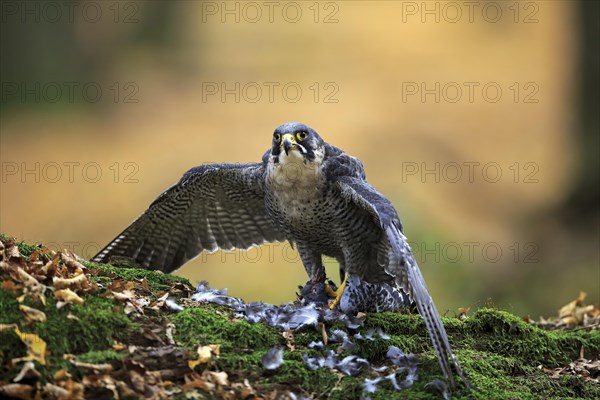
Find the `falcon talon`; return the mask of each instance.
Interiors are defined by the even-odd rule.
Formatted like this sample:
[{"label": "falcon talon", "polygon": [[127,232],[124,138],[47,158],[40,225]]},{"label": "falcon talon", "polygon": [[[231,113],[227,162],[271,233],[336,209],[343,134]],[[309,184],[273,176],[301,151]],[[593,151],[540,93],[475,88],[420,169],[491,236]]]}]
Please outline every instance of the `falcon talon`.
[{"label": "falcon talon", "polygon": [[339,304],[341,300],[345,290],[348,276],[348,272],[344,275],[344,279],[340,286],[333,292],[335,296],[334,300],[329,307],[333,311]]},{"label": "falcon talon", "polygon": [[[261,162],[246,164],[216,164],[194,167],[184,174],[180,181],[161,194],[142,215],[97,254],[91,261],[105,263],[114,256],[130,258],[142,268],[172,272],[204,251],[212,252],[218,249],[245,249],[267,242],[288,242],[297,248],[310,281],[300,290],[304,301],[328,304],[328,293],[322,255],[334,257],[348,276],[346,294],[341,286],[337,291],[340,311],[398,310],[408,304],[415,304],[425,323],[442,371],[451,388],[455,386],[454,373],[458,375],[468,388],[468,382],[452,352],[446,332],[406,238],[397,213],[390,201],[367,183],[362,162],[323,140],[315,130],[299,122],[290,122],[275,128],[270,149],[265,152]],[[312,324],[312,311],[307,310]]]},{"label": "falcon talon", "polygon": [[334,289],[329,283],[326,287],[326,291],[328,296],[332,298],[336,298],[337,294],[337,287]]}]

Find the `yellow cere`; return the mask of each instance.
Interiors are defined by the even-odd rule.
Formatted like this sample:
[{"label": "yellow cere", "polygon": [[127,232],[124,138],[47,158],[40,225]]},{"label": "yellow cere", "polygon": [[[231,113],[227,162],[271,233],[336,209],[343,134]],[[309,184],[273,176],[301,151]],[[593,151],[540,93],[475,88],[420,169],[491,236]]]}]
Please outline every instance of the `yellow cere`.
[{"label": "yellow cere", "polygon": [[284,142],[286,138],[290,139],[292,143],[295,143],[296,141],[293,135],[291,134],[284,134],[283,137]]}]

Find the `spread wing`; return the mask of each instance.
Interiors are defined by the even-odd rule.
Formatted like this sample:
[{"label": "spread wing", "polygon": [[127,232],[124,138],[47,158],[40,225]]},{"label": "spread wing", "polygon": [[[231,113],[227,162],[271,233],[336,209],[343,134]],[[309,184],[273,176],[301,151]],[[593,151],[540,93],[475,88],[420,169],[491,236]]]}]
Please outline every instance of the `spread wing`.
[{"label": "spread wing", "polygon": [[109,263],[120,258],[131,260],[140,267],[168,272],[175,270],[203,251],[211,252],[220,249],[245,249],[265,242],[284,241],[285,237],[270,221],[266,214],[264,204],[264,164],[215,164],[196,167],[186,172],[179,182],[161,194],[144,213],[94,257],[91,261]]},{"label": "spread wing", "polygon": [[[452,352],[445,329],[431,297],[428,291],[427,286],[404,235],[396,211],[390,202],[361,178],[346,176],[337,177],[336,183],[342,196],[355,206],[367,211],[381,227],[385,234],[382,241],[382,246],[387,253],[385,259],[387,263],[383,267],[389,274],[393,275],[397,286],[405,291],[415,303],[420,314],[423,318],[444,375],[454,387],[454,380],[451,365],[453,365],[458,375],[467,382],[457,360]],[[364,277],[368,280],[368,274]]]}]

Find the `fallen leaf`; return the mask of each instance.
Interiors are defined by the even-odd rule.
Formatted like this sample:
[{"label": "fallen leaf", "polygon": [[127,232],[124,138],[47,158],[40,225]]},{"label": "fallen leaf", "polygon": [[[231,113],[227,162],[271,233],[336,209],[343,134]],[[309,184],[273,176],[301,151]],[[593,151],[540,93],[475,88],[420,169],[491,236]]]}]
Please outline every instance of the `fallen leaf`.
[{"label": "fallen leaf", "polygon": [[13,382],[19,382],[24,379],[27,378],[37,378],[41,377],[41,374],[36,370],[35,365],[32,361],[27,361],[23,366],[21,370],[17,376],[13,379]]},{"label": "fallen leaf", "polygon": [[164,306],[166,298],[167,299],[170,293],[166,292],[150,305],[149,308],[154,310],[158,310],[162,307]]},{"label": "fallen leaf", "polygon": [[84,299],[83,299],[78,295],[70,289],[63,289],[59,290],[56,290],[54,293],[55,298],[58,300],[57,304],[57,308],[61,308],[67,304],[78,304],[80,305],[84,303]]},{"label": "fallen leaf", "polygon": [[82,274],[87,268],[82,264],[75,259],[76,256],[74,256],[68,255],[63,252],[61,254],[61,258],[65,265],[70,268],[74,270],[75,273]]},{"label": "fallen leaf", "polygon": [[208,344],[210,345],[202,346],[198,347],[197,352],[199,358],[195,360],[189,360],[188,363],[189,368],[193,370],[197,366],[200,364],[204,364],[209,362],[213,355],[218,357],[220,354],[220,345],[216,344]]},{"label": "fallen leaf", "polygon": [[208,346],[202,346],[197,349],[197,352],[199,356],[200,363],[205,363],[209,361],[212,356],[212,349]]},{"label": "fallen leaf", "polygon": [[466,319],[470,310],[470,307],[465,307],[463,308],[458,308],[458,318],[461,319]]},{"label": "fallen leaf", "polygon": [[22,304],[18,306],[20,310],[23,313],[25,317],[28,322],[32,322],[36,321],[41,322],[46,322],[47,318],[45,313],[41,311],[31,307]]},{"label": "fallen leaf", "polygon": [[115,341],[112,345],[112,349],[116,351],[120,351],[126,349],[127,347],[125,344],[118,342]]},{"label": "fallen leaf", "polygon": [[87,276],[83,273],[71,278],[61,278],[53,277],[53,284],[56,289],[60,289],[69,288],[77,289],[81,288],[84,283],[87,282]]},{"label": "fallen leaf", "polygon": [[286,345],[290,351],[294,351],[295,350],[295,346],[294,339],[293,331],[289,330],[282,332],[282,336],[286,339]]},{"label": "fallen leaf", "polygon": [[68,394],[69,394],[67,390],[59,386],[50,383],[46,383],[45,387],[44,385],[44,393],[51,396],[45,396],[48,397],[61,399],[68,398]]},{"label": "fallen leaf", "polygon": [[13,330],[15,330],[17,327],[17,325],[15,324],[0,324],[0,331]]},{"label": "fallen leaf", "polygon": [[120,291],[111,291],[113,298],[119,301],[127,301],[132,300],[136,298],[136,296],[134,292],[130,290],[124,290]]},{"label": "fallen leaf", "polygon": [[67,316],[68,319],[77,320],[81,320],[77,316],[70,312],[69,312]]},{"label": "fallen leaf", "polygon": [[78,368],[92,370],[101,373],[110,373],[113,369],[112,365],[107,363],[103,364],[96,364],[81,362],[74,360],[70,360],[71,364]]},{"label": "fallen leaf", "polygon": [[54,374],[54,379],[58,381],[65,380],[68,378],[70,378],[70,375],[66,369],[62,368]]},{"label": "fallen leaf", "polygon": [[46,346],[46,342],[37,335],[32,333],[22,333],[17,326],[14,330],[21,340],[27,347],[27,355],[20,360],[30,360],[37,361],[44,366],[46,363],[45,358]]},{"label": "fallen leaf", "polygon": [[193,373],[185,375],[185,379],[186,383],[182,385],[182,389],[186,390],[193,389],[200,389],[209,393],[214,390],[216,385],[210,382],[207,382],[200,374],[193,372]]},{"label": "fallen leaf", "polygon": [[13,281],[11,280],[3,280],[0,288],[3,290],[9,291],[13,293],[16,293],[17,289]]},{"label": "fallen leaf", "polygon": [[228,375],[225,371],[220,372],[208,371],[208,370],[204,372],[210,377],[210,380],[220,386],[227,386],[229,383],[228,379]]},{"label": "fallen leaf", "polygon": [[29,400],[34,398],[32,396],[34,388],[32,386],[23,384],[14,383],[12,384],[6,384],[0,387],[0,394],[4,395],[8,397],[11,397],[24,400]]}]

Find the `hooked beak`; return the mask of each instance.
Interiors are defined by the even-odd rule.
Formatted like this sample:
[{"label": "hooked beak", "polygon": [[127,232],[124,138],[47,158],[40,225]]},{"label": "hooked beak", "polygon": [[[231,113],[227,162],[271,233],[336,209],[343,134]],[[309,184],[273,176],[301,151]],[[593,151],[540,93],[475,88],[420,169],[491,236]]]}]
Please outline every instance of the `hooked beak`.
[{"label": "hooked beak", "polygon": [[290,134],[284,134],[282,140],[282,146],[287,156],[289,152],[289,150],[290,150],[296,147],[296,142],[294,136]]}]

